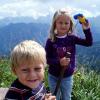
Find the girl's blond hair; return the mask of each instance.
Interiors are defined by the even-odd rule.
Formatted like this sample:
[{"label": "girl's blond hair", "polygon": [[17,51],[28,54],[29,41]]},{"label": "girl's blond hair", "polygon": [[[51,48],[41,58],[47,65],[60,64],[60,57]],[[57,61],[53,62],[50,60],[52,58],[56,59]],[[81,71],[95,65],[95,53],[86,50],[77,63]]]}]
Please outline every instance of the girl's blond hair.
[{"label": "girl's blond hair", "polygon": [[56,25],[55,24],[58,17],[62,15],[65,15],[70,17],[70,27],[68,31],[68,34],[71,34],[73,31],[73,23],[72,19],[67,11],[63,10],[60,10],[56,11],[53,17],[53,18],[50,30],[50,37],[49,37],[53,42],[55,39],[56,35],[55,31]]},{"label": "girl's blond hair", "polygon": [[20,66],[20,65],[26,63],[24,64],[28,63],[26,64],[31,64],[35,62],[42,63],[45,67],[46,65],[46,56],[45,49],[38,43],[34,41],[30,40],[26,40],[22,42],[15,46],[11,53],[11,66],[12,68]]}]

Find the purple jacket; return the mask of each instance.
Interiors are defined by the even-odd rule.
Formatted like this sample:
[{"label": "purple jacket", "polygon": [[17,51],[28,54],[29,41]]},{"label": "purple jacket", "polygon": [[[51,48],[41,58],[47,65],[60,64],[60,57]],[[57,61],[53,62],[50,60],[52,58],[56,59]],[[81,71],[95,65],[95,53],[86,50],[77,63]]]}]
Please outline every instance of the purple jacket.
[{"label": "purple jacket", "polygon": [[70,35],[63,38],[57,38],[57,36],[54,42],[53,42],[49,39],[47,40],[45,48],[47,54],[46,55],[47,59],[47,63],[49,66],[49,73],[57,77],[59,76],[61,69],[60,61],[59,59],[65,56],[66,56],[66,52],[70,52],[71,53],[70,62],[70,63],[65,71],[64,76],[64,77],[68,77],[68,76],[72,75],[76,68],[75,62],[75,58],[76,46],[75,48],[76,44],[86,46],[91,46],[92,44],[92,35],[90,29],[86,29],[88,30],[83,30],[83,31],[85,35],[85,39],[80,38],[74,35]]}]

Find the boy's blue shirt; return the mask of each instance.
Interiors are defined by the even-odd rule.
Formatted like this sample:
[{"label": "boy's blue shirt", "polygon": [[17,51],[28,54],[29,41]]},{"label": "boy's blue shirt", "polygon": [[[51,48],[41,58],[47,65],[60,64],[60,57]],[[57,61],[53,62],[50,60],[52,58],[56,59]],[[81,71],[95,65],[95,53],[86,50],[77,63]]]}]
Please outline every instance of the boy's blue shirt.
[{"label": "boy's blue shirt", "polygon": [[35,89],[32,89],[22,84],[17,80],[19,79],[16,79],[12,84],[7,93],[4,100],[10,100],[8,99],[15,100],[44,100],[44,97],[46,93],[46,90],[44,86],[44,83],[40,82],[42,83]]},{"label": "boy's blue shirt", "polygon": [[[85,35],[85,39],[80,38],[77,36],[73,35],[69,35],[63,38],[57,38],[57,36],[54,42],[53,42],[49,39],[47,40],[45,48],[46,51],[47,63],[49,66],[49,73],[57,77],[59,77],[60,71],[61,71],[61,67],[59,58],[61,58],[65,56],[66,56],[66,52],[70,52],[71,54],[70,63],[65,71],[64,76],[65,77],[67,77],[73,74],[76,68],[75,59],[76,48],[76,44],[86,46],[91,46],[92,44],[92,35],[90,29],[86,29],[88,30],[83,30],[83,31]],[[59,52],[58,54],[58,50],[60,50]]]}]

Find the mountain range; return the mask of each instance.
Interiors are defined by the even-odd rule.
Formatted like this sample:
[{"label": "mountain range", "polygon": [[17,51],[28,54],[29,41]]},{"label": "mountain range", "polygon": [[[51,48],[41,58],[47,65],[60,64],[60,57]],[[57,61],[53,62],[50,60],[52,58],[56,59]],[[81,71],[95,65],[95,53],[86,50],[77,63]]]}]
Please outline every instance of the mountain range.
[{"label": "mountain range", "polygon": [[[44,46],[45,44],[46,39],[47,39],[51,22],[51,20],[50,16],[48,16],[44,18],[43,17],[36,19],[34,19],[30,17],[26,17],[12,18],[7,18],[0,20],[0,48],[1,46],[0,51],[0,56],[9,55],[10,53],[10,52],[15,45],[21,41],[28,39],[33,39],[37,41]],[[93,18],[89,18],[90,24],[91,22],[91,30],[93,34],[94,43],[95,42],[100,42],[100,29],[99,31],[100,27],[100,23],[99,22],[100,16]],[[81,37],[82,33],[82,29],[79,23],[76,27],[77,31],[78,29],[78,33]]]}]

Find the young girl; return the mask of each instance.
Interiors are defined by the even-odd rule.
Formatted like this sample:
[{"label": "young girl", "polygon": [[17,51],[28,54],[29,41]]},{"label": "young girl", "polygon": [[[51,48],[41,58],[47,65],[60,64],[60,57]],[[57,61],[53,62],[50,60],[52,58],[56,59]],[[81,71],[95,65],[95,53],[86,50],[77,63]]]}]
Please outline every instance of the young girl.
[{"label": "young girl", "polygon": [[[60,11],[56,11],[54,15],[50,31],[50,38],[47,40],[45,48],[46,50],[47,56],[46,54],[47,60],[47,62],[49,66],[49,73],[48,77],[49,85],[51,91],[53,94],[55,89],[60,73],[61,69],[66,67],[59,89],[56,96],[57,100],[59,100],[61,96],[62,98],[62,100],[71,100],[71,95],[73,83],[73,73],[74,73],[76,69],[75,60],[75,48],[76,44],[86,46],[91,46],[92,44],[92,37],[89,25],[89,22],[81,24],[83,29],[83,31],[85,35],[85,39],[80,38],[74,35],[73,28],[73,23],[70,16],[69,15],[66,11],[62,11],[58,10]],[[72,53],[70,59],[67,59],[66,54],[68,52]]]}]

